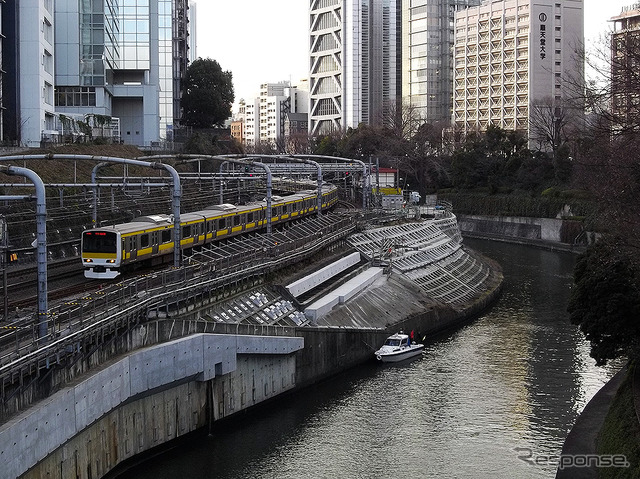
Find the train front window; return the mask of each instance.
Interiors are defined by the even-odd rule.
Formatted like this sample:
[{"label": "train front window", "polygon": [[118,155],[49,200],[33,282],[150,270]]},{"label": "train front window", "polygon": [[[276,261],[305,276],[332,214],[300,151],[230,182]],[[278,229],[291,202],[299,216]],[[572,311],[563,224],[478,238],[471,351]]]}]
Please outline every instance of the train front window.
[{"label": "train front window", "polygon": [[83,252],[87,253],[91,252],[96,253],[116,253],[116,241],[117,237],[116,233],[99,231],[89,231],[84,233],[82,247]]}]

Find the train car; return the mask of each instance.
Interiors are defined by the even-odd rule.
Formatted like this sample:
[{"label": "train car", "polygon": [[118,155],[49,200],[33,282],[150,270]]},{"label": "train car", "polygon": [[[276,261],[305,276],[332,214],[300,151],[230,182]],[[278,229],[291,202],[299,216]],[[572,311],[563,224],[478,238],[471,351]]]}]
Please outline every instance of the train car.
[{"label": "train car", "polygon": [[[99,279],[112,279],[118,276],[122,270],[139,266],[152,266],[164,262],[171,261],[174,248],[173,218],[168,215],[151,215],[137,218],[133,221],[108,227],[96,228],[83,232],[81,246],[85,277]],[[240,206],[229,204],[215,205],[205,210],[182,214],[180,223],[181,233],[180,247],[183,251],[202,246],[211,242],[252,231],[262,230],[267,224],[267,205],[265,199],[259,202]],[[286,196],[273,196],[271,207],[271,224],[275,225],[306,216],[317,211],[317,190],[305,190]],[[337,189],[332,185],[326,184],[322,189],[322,207],[327,209],[338,203]]]}]

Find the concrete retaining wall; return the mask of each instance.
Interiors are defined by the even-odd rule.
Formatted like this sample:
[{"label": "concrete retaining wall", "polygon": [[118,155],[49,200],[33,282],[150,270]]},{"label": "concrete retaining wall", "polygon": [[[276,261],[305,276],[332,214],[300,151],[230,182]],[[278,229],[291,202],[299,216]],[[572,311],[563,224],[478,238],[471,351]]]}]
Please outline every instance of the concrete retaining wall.
[{"label": "concrete retaining wall", "polygon": [[[240,372],[240,379],[217,395],[214,420],[225,416],[231,411],[253,405],[267,397],[293,387],[295,383],[295,352],[304,347],[303,338],[263,336],[252,337],[211,334],[198,334],[134,352],[76,385],[59,391],[40,404],[0,427],[0,476],[10,478],[17,477],[44,459],[45,466],[40,466],[24,477],[77,477],[72,475],[58,475],[57,471],[68,470],[70,462],[79,464],[76,454],[100,457],[105,441],[113,443],[117,453],[81,467],[82,473],[78,477],[98,477],[122,460],[163,442],[158,436],[171,438],[201,427],[205,401],[200,383],[216,380],[237,371],[239,358],[243,358],[246,366],[248,354],[257,359],[259,374],[255,375],[256,365],[252,366],[251,380],[247,382],[247,371]],[[97,422],[105,437],[86,446],[80,441],[73,459],[68,456],[69,444],[96,434],[85,429],[95,429]],[[140,439],[130,440],[132,425],[137,419]],[[131,422],[122,422],[121,404],[134,403],[123,410]],[[176,409],[166,417],[161,411],[155,411],[155,401],[165,412]],[[168,426],[176,417],[183,423],[180,427]],[[285,357],[278,360],[277,371],[273,372],[275,357]],[[174,394],[179,399],[167,401],[167,396]],[[105,417],[114,416],[118,420],[105,422]],[[44,475],[41,467],[54,471]],[[84,474],[95,468],[96,475]],[[156,394],[151,392],[163,389],[168,391]],[[199,400],[190,401],[193,393]],[[265,363],[270,370],[264,373]],[[185,383],[193,383],[185,389]],[[186,396],[187,409],[183,403]],[[246,390],[252,391],[249,398]],[[255,390],[255,384],[262,386]]]},{"label": "concrete retaining wall", "polygon": [[563,220],[560,219],[517,217],[458,215],[458,223],[460,230],[464,233],[471,233],[504,236],[509,237],[557,242],[561,242],[561,231]]}]

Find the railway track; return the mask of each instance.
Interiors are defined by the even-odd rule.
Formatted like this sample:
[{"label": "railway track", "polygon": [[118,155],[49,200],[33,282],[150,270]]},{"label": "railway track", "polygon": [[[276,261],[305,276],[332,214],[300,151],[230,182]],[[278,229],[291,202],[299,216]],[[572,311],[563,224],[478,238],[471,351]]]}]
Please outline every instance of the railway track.
[{"label": "railway track", "polygon": [[[73,294],[81,289],[81,284],[85,287],[95,287],[99,282],[94,283],[84,278],[80,257],[76,257],[54,262],[48,264],[47,273],[48,297],[52,299],[60,299],[66,294]],[[8,309],[14,312],[16,308],[24,308],[37,305],[37,287],[38,281],[36,264],[8,270],[6,292],[8,300]],[[0,314],[3,314],[2,307],[4,301],[5,287],[1,289]]]}]

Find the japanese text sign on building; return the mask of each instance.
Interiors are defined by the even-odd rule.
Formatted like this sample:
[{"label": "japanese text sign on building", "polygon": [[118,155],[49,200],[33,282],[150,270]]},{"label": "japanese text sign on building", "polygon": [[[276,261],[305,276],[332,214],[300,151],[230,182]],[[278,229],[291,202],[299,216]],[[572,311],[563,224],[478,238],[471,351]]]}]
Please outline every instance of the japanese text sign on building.
[{"label": "japanese text sign on building", "polygon": [[540,26],[540,58],[543,59],[546,57],[546,25],[545,23],[547,19],[547,15],[544,13],[540,13],[538,17],[541,23]]}]

